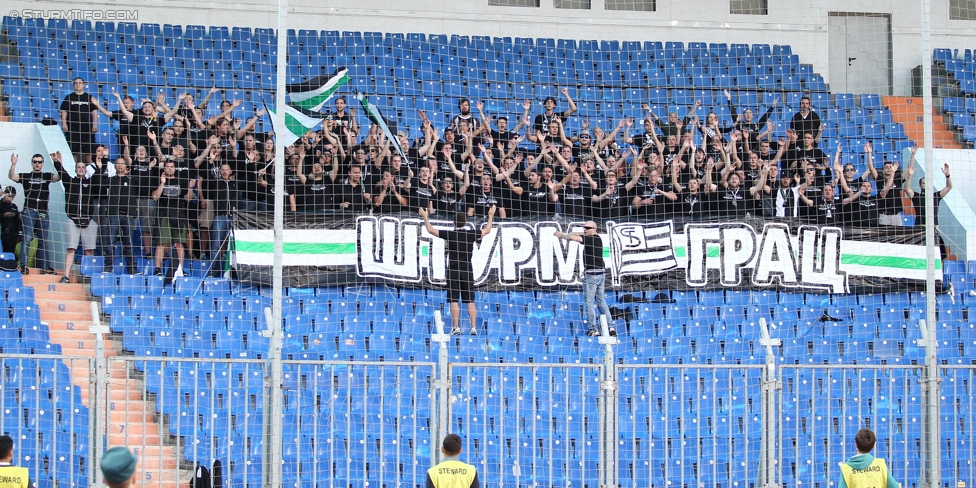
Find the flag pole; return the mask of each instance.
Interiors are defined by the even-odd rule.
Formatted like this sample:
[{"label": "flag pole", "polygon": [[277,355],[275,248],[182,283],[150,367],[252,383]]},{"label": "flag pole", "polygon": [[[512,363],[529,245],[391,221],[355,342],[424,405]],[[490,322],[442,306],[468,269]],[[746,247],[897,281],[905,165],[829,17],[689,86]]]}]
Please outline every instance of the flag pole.
[{"label": "flag pole", "polygon": [[[266,473],[264,486],[271,487],[282,486],[282,448],[283,428],[281,414],[283,402],[282,395],[282,366],[281,361],[283,278],[283,246],[284,184],[285,173],[284,154],[285,147],[279,143],[282,134],[276,131],[275,136],[274,226],[273,295],[271,314],[266,313],[266,319],[270,317],[267,332],[270,336],[269,352],[268,356],[270,408],[264,408],[270,422],[265,422],[269,430],[266,437],[265,452],[266,463],[262,471]],[[277,67],[275,101],[276,110],[274,114],[276,121],[275,127],[284,129],[286,113],[285,109],[287,60],[287,0],[278,0],[277,57]]]}]

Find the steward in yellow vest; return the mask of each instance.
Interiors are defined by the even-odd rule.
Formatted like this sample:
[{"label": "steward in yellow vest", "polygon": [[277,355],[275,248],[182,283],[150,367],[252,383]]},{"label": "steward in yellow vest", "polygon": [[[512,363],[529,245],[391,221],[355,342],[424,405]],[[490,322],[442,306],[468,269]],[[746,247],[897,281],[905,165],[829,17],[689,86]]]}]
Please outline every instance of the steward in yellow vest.
[{"label": "steward in yellow vest", "polygon": [[3,434],[0,438],[0,488],[33,488],[34,486],[30,481],[28,469],[12,465],[13,455],[13,441],[11,437]]},{"label": "steward in yellow vest", "polygon": [[461,438],[455,434],[448,434],[442,444],[441,452],[446,456],[441,463],[427,470],[426,488],[480,488],[481,486],[475,466],[459,461],[458,456],[461,451]]},{"label": "steward in yellow vest", "polygon": [[860,429],[855,437],[855,443],[857,447],[858,454],[851,457],[844,463],[839,463],[841,474],[839,488],[899,488],[900,484],[892,476],[885,461],[870,454],[875,447],[876,439],[875,435],[870,429]]}]

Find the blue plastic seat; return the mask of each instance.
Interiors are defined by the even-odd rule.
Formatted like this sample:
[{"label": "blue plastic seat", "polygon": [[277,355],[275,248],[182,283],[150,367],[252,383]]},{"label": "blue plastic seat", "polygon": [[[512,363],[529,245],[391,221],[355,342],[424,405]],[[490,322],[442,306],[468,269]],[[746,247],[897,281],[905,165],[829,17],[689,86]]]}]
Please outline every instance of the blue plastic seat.
[{"label": "blue plastic seat", "polygon": [[24,306],[34,306],[35,302],[35,295],[33,287],[21,286],[8,288],[6,293],[7,297],[7,301],[10,305],[23,307]]},{"label": "blue plastic seat", "polygon": [[118,290],[117,276],[111,273],[98,273],[91,276],[90,290],[93,295],[98,297],[108,295],[116,294]]}]

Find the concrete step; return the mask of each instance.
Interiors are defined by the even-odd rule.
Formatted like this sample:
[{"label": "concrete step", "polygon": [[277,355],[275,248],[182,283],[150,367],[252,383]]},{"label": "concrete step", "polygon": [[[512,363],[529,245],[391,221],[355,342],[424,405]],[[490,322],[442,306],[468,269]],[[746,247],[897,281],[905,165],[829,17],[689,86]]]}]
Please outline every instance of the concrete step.
[{"label": "concrete step", "polygon": [[35,302],[40,307],[60,313],[87,313],[90,320],[91,317],[91,306],[89,301],[76,299],[52,298],[42,298],[35,295]]},{"label": "concrete step", "polygon": [[[924,116],[925,112],[922,97],[883,97],[883,104],[891,110],[894,121],[903,125],[906,135],[920,147],[924,147]],[[933,102],[933,126],[932,145],[937,148],[958,149],[962,147],[957,141],[954,133],[943,119]]]},{"label": "concrete step", "polygon": [[[140,486],[179,486],[179,480],[189,479],[188,472],[179,470],[179,461],[183,455],[170,444],[174,440],[162,427],[153,405],[146,400],[143,381],[133,377],[127,363],[109,361],[109,400],[111,407],[107,417],[108,445],[124,445],[138,450],[140,472],[137,476]],[[61,284],[59,275],[41,275],[34,269],[31,274],[24,276],[25,285],[33,287],[41,318],[50,328],[51,342],[60,345],[64,356],[71,357],[93,358],[95,353],[95,336],[89,331],[92,323],[90,298],[79,283]],[[81,387],[83,402],[90,407],[89,389],[94,361],[66,360],[72,375],[72,383]],[[104,356],[113,357],[120,353],[120,341],[111,335],[106,335],[104,345]]]}]

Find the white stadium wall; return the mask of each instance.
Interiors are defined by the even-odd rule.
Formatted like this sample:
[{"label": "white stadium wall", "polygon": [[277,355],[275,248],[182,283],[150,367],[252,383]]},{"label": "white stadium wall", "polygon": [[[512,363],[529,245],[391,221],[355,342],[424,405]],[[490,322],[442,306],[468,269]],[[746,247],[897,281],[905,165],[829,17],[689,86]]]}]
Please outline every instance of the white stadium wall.
[{"label": "white stadium wall", "polygon": [[[908,0],[871,1],[867,0],[839,0],[769,1],[768,15],[735,15],[729,13],[729,0],[686,1],[676,0],[657,0],[656,12],[605,11],[603,0],[592,0],[590,10],[555,9],[552,0],[540,0],[541,8],[490,7],[487,0],[416,0],[408,2],[394,2],[386,0],[330,0],[326,2],[301,0],[289,2],[288,28],[302,29],[437,33],[521,37],[719,42],[789,44],[804,63],[808,63],[830,83],[828,48],[828,18],[831,13],[889,14],[891,20],[892,48],[892,95],[911,95],[911,70],[922,61],[920,2]],[[125,11],[124,15],[134,22],[264,27],[276,27],[276,3],[251,0],[213,0],[206,2],[167,0],[152,2],[121,0],[110,3],[63,1],[31,1],[15,0],[7,3],[8,12],[49,17],[51,11],[94,11],[84,15],[100,15],[106,11]],[[976,21],[949,20],[948,0],[937,1],[931,3],[932,34],[930,47],[946,47],[961,50],[976,47]]]}]

